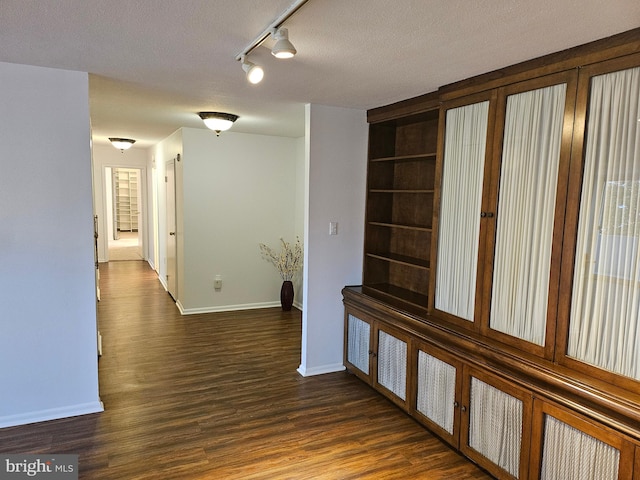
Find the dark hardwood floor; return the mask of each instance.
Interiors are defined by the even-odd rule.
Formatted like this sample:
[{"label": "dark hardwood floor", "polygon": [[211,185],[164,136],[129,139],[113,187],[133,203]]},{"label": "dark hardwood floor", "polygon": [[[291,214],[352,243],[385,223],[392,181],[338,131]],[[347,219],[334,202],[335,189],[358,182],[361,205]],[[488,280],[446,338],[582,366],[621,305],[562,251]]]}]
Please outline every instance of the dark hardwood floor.
[{"label": "dark hardwood floor", "polygon": [[100,393],[106,409],[103,413],[10,428],[0,429],[0,453],[79,453],[80,479],[232,479],[330,479],[485,479],[492,478],[456,453],[377,393],[346,372],[303,378],[296,371],[300,361],[301,312],[284,312],[274,309],[182,316],[145,262],[116,262],[100,266],[102,299],[98,307],[99,327],[103,337],[103,355],[100,360]]}]

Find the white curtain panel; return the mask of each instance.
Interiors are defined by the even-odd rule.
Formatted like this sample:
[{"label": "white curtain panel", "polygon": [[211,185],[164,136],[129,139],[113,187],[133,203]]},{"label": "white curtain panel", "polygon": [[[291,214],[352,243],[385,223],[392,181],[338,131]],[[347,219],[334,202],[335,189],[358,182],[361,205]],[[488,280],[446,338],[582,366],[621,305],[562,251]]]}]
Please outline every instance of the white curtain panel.
[{"label": "white curtain panel", "polygon": [[585,161],[575,261],[569,336],[567,354],[576,359],[631,378],[640,379],[640,258],[638,245],[640,232],[640,67],[597,76],[592,78],[586,141]]},{"label": "white curtain panel", "polygon": [[370,327],[369,323],[363,321],[349,313],[348,318],[348,335],[347,358],[350,363],[366,374],[369,374]]},{"label": "white curtain panel", "polygon": [[386,388],[402,399],[406,400],[406,377],[407,355],[407,344],[399,339],[380,330],[378,341],[378,383]]},{"label": "white curtain panel", "polygon": [[507,103],[501,169],[492,291],[490,327],[496,330],[538,345],[544,345],[545,336],[551,256],[556,198],[558,170],[566,93],[566,83],[508,96]]},{"label": "white curtain panel", "polygon": [[441,198],[435,300],[435,308],[473,322],[475,299],[479,233],[489,102],[487,101],[448,110],[446,116],[445,143],[441,190]]},{"label": "white curtain panel", "polygon": [[540,480],[617,480],[620,454],[618,450],[613,447],[550,416],[545,416],[545,423],[543,453]]},{"label": "white curtain panel", "polygon": [[471,381],[471,389],[469,439],[469,446],[497,465],[517,478],[519,474],[520,455],[522,436],[522,424],[523,408],[522,401],[473,377]]},{"label": "white curtain panel", "polygon": [[450,434],[453,434],[456,375],[456,368],[420,350],[418,354],[418,377],[417,410]]}]

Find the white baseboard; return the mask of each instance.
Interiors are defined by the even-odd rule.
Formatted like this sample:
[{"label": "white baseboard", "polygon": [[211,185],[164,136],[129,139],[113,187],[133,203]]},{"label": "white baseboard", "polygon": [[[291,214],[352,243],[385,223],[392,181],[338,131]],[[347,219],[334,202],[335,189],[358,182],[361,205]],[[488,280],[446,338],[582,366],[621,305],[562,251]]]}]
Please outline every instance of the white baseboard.
[{"label": "white baseboard", "polygon": [[185,312],[183,307],[180,301],[178,300],[176,300],[175,303],[181,315],[185,315]]},{"label": "white baseboard", "polygon": [[158,278],[161,284],[166,291],[168,291],[168,287],[166,283],[166,279],[162,279],[164,278],[158,273]]},{"label": "white baseboard", "polygon": [[345,365],[341,364],[326,365],[312,368],[307,368],[300,365],[297,370],[303,377],[307,377],[312,376],[343,371],[345,370]]},{"label": "white baseboard", "polygon": [[179,305],[178,306],[182,314],[185,315],[207,313],[212,313],[232,311],[245,310],[279,307],[282,306],[278,300],[277,302],[266,302],[247,304],[242,304],[218,306],[211,307],[195,308],[186,309]]},{"label": "white baseboard", "polygon": [[95,402],[75,405],[65,407],[29,412],[19,414],[0,417],[0,428],[36,423],[45,421],[82,415],[103,412],[105,408],[100,400]]}]

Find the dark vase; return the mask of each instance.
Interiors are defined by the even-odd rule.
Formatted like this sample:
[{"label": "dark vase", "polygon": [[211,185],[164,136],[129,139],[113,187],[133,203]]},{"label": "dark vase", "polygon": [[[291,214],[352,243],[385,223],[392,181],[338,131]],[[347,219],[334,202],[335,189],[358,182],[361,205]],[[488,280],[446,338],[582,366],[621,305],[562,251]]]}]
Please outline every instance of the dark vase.
[{"label": "dark vase", "polygon": [[283,281],[280,295],[282,310],[285,311],[290,311],[292,307],[294,296],[294,290],[293,285],[291,281]]}]

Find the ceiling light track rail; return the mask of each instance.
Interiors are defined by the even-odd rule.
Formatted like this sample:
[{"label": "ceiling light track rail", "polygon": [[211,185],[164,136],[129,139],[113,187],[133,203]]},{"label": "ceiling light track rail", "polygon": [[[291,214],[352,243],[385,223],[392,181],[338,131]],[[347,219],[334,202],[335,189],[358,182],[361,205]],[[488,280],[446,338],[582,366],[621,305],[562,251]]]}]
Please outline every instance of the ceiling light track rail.
[{"label": "ceiling light track rail", "polygon": [[240,61],[263,43],[270,35],[275,34],[278,29],[292,16],[303,6],[310,0],[297,0],[289,7],[273,22],[239,53],[235,57],[236,61]]}]

